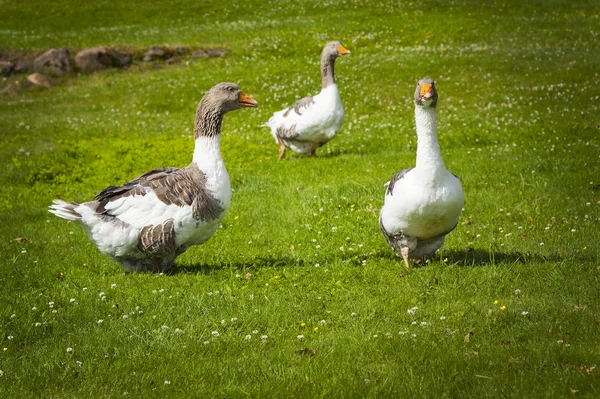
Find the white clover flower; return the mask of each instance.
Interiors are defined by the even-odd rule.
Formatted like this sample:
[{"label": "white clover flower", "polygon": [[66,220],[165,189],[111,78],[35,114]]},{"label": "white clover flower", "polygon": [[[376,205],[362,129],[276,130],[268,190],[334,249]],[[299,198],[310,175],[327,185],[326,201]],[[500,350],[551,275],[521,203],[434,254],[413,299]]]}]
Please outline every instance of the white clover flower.
[{"label": "white clover flower", "polygon": [[251,340],[252,338],[253,337],[249,334],[248,333],[245,337],[246,340]]},{"label": "white clover flower", "polygon": [[70,347],[69,347],[65,350],[69,353],[73,352],[73,349]]},{"label": "white clover flower", "polygon": [[304,339],[304,335],[298,335],[297,338],[299,340],[303,340]]},{"label": "white clover flower", "polygon": [[8,340],[12,340],[14,337],[12,335],[8,335],[7,338]]},{"label": "white clover flower", "polygon": [[237,322],[238,319],[236,317],[232,317],[234,318],[231,318],[231,322]]},{"label": "white clover flower", "polygon": [[446,318],[446,316],[442,316],[441,315],[440,320],[445,320]]},{"label": "white clover flower", "polygon": [[51,300],[48,304],[50,308],[53,308],[55,303],[52,301]]},{"label": "white clover flower", "polygon": [[164,325],[160,327],[162,328],[161,329],[165,330],[169,329],[169,327],[165,325]]},{"label": "white clover flower", "polygon": [[260,339],[261,337],[261,341],[262,340],[264,341],[268,339],[268,335],[261,335]]},{"label": "white clover flower", "polygon": [[33,324],[35,325],[33,326],[38,327],[42,325],[40,322],[37,322]]},{"label": "white clover flower", "polygon": [[122,318],[124,319],[128,319],[128,315],[123,315]]},{"label": "white clover flower", "polygon": [[97,322],[98,325],[99,323],[99,325],[103,323],[104,320],[103,319],[99,319]]},{"label": "white clover flower", "polygon": [[219,335],[221,334],[217,331],[212,331],[212,336],[217,337],[221,336]]},{"label": "white clover flower", "polygon": [[210,341],[204,341],[203,344],[206,345],[210,344]]},{"label": "white clover flower", "polygon": [[178,328],[177,327],[174,331],[175,334],[181,334],[182,332],[182,330]]},{"label": "white clover flower", "polygon": [[258,330],[252,330],[252,334],[257,334],[258,332]]},{"label": "white clover flower", "polygon": [[165,380],[164,383],[165,385],[169,385],[172,383],[168,380]]},{"label": "white clover flower", "polygon": [[527,311],[523,311],[522,314],[524,316],[526,316],[530,313]]},{"label": "white clover flower", "polygon": [[36,311],[37,309],[38,308],[34,306],[33,308],[32,306],[32,311]]},{"label": "white clover flower", "polygon": [[417,309],[418,311],[418,307],[414,306],[416,307],[411,308],[407,310],[407,313],[411,315],[415,315],[416,311]]},{"label": "white clover flower", "polygon": [[73,303],[77,300],[75,298],[71,298],[69,302],[72,303]]},{"label": "white clover flower", "polygon": [[356,317],[357,315],[357,313],[353,312],[351,314],[352,317]]},{"label": "white clover flower", "polygon": [[118,288],[117,287],[117,284],[113,283],[112,285],[111,283],[111,288],[114,289]]},{"label": "white clover flower", "polygon": [[105,293],[104,292],[100,292],[99,295],[99,297],[101,297],[105,296]]}]

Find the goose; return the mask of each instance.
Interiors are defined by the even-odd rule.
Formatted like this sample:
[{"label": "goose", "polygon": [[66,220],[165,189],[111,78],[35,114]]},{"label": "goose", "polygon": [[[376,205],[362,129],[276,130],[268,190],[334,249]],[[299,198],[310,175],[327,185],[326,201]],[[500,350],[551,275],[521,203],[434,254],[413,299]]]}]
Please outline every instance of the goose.
[{"label": "goose", "polygon": [[323,145],[336,136],[344,120],[344,112],[334,74],[335,61],[338,57],[351,53],[337,41],[326,43],[321,55],[322,90],[317,95],[302,98],[283,110],[276,112],[263,126],[269,127],[272,135],[279,147],[279,160],[284,159],[287,147],[299,154],[306,154],[315,155],[316,149]]},{"label": "goose", "polygon": [[382,233],[392,250],[402,258],[406,267],[410,269],[409,258],[416,259],[430,257],[441,247],[447,234],[456,227],[464,204],[464,193],[458,177],[448,171],[441,156],[436,133],[436,109],[438,97],[434,81],[430,79],[423,79],[418,82],[414,97],[416,130],[418,138],[415,167],[401,170],[393,176],[388,185],[383,206],[380,213],[379,222]]},{"label": "goose", "polygon": [[219,83],[210,89],[202,98],[197,108],[194,130],[195,146],[191,164],[182,168],[167,168],[151,170],[120,186],[111,186],[104,189],[91,201],[79,204],[56,199],[49,208],[49,212],[64,219],[79,222],[100,251],[120,263],[125,272],[140,271],[164,272],[173,266],[176,257],[191,246],[204,243],[215,233],[229,206],[231,196],[230,181],[220,152],[220,133],[223,117],[227,112],[242,108],[257,106],[257,102],[243,92],[234,83]]}]

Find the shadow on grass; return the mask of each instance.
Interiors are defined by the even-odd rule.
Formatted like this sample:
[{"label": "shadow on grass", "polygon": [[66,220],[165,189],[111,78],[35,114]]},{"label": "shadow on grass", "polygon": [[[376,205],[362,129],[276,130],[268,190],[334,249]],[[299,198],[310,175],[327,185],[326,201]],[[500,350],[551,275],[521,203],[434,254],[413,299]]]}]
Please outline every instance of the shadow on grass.
[{"label": "shadow on grass", "polygon": [[[518,263],[523,264],[534,262],[555,262],[567,260],[559,255],[544,256],[537,254],[514,252],[502,252],[495,250],[470,249],[463,251],[442,251],[429,261],[435,263],[452,264],[469,267],[479,267]],[[217,262],[213,264],[202,264],[198,263],[180,264],[170,270],[167,274],[203,274],[208,275],[215,271],[229,268],[237,270],[240,274],[265,267],[290,267],[297,266],[302,267],[314,265],[314,261],[309,261],[285,255],[279,256],[273,255],[250,258],[244,261],[224,262]],[[338,259],[348,266],[361,266],[362,260],[372,258],[385,259],[396,262],[403,267],[402,260],[390,251],[381,250],[366,254],[353,254],[347,253],[337,257],[333,256],[320,258],[320,262],[324,265]],[[417,263],[413,261],[411,265],[415,268],[426,267],[429,262],[421,262]],[[583,261],[592,259],[579,259]]]},{"label": "shadow on grass", "polygon": [[[543,256],[538,254],[515,252],[503,252],[495,250],[469,249],[462,251],[448,251],[442,250],[427,262],[417,262],[413,260],[411,263],[412,267],[418,268],[427,266],[430,262],[435,263],[453,264],[470,267],[477,266],[489,266],[518,263],[523,264],[533,262],[555,262],[565,260],[562,256],[556,255]],[[391,251],[379,251],[374,254],[376,258],[395,260],[402,264],[402,259],[398,257]]]},{"label": "shadow on grass", "polygon": [[241,273],[254,269],[265,267],[306,266],[308,262],[300,259],[288,256],[278,256],[271,255],[269,256],[265,256],[250,258],[246,261],[226,262],[218,262],[214,264],[185,264],[179,265],[169,270],[168,274],[179,274],[183,273],[200,274],[211,274],[212,272],[228,268],[236,269]]},{"label": "shadow on grass", "polygon": [[448,259],[447,264],[458,264],[464,266],[485,266],[512,263],[519,263],[523,264],[533,262],[561,261],[561,257],[556,255],[546,256],[542,256],[538,254],[515,252],[501,252],[493,250],[488,251],[477,249],[462,251],[446,251],[442,252],[441,256]]}]

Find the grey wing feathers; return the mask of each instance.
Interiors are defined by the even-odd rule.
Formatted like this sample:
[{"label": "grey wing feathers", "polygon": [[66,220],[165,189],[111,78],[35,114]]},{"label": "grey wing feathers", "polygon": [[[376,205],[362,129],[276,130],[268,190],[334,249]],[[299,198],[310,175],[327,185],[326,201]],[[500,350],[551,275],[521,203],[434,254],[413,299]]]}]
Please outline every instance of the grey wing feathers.
[{"label": "grey wing feathers", "polygon": [[143,253],[150,257],[161,257],[173,253],[177,248],[175,238],[174,219],[170,218],[160,224],[152,226],[146,226],[141,229],[138,245],[138,249]]},{"label": "grey wing feathers", "polygon": [[198,220],[210,220],[216,218],[223,210],[220,204],[206,187],[206,175],[195,165],[193,164],[185,168],[168,168],[152,170],[120,186],[112,186],[104,189],[94,198],[97,202],[96,213],[108,213],[105,207],[109,202],[117,200],[123,197],[139,195],[145,195],[152,190],[160,201],[168,205],[182,206],[187,205],[192,206],[193,217]]},{"label": "grey wing feathers", "polygon": [[390,181],[387,190],[387,194],[393,195],[393,189],[396,182],[401,179],[409,172],[415,168],[409,168],[401,170],[394,175]]},{"label": "grey wing feathers", "polygon": [[301,115],[302,115],[304,109],[308,109],[310,105],[315,103],[313,97],[308,96],[310,97],[305,97],[297,101],[284,112],[283,117],[287,117],[289,113],[293,110],[296,114]]}]

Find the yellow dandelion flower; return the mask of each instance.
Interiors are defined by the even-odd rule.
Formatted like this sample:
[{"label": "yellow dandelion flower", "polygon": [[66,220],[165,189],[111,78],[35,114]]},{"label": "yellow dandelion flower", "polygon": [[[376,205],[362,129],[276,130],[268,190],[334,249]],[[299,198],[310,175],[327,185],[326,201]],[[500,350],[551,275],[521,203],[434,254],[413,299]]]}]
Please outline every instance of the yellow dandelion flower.
[{"label": "yellow dandelion flower", "polygon": [[502,305],[499,309],[502,311],[506,310],[507,308],[507,307],[503,305],[503,307]]},{"label": "yellow dandelion flower", "polygon": [[306,325],[305,321],[304,323],[303,321],[300,325],[301,327],[305,327]]},{"label": "yellow dandelion flower", "polygon": [[448,257],[444,258],[443,262],[444,260],[444,262],[448,262],[448,258],[446,258]]},{"label": "yellow dandelion flower", "polygon": [[276,275],[275,274],[274,279],[279,279],[279,277],[280,276]]},{"label": "yellow dandelion flower", "polygon": [[587,250],[587,248],[589,247],[585,246],[584,245],[583,250]]},{"label": "yellow dandelion flower", "polygon": [[496,305],[500,302],[496,299],[496,300],[493,301],[493,304]]},{"label": "yellow dandelion flower", "polygon": [[3,347],[2,351],[3,349],[3,352],[5,352],[9,349],[7,347]]},{"label": "yellow dandelion flower", "polygon": [[318,327],[314,327],[314,328],[315,333],[318,329]]},{"label": "yellow dandelion flower", "polygon": [[238,220],[239,218],[240,217],[236,215],[235,217],[234,215],[234,220]]}]

